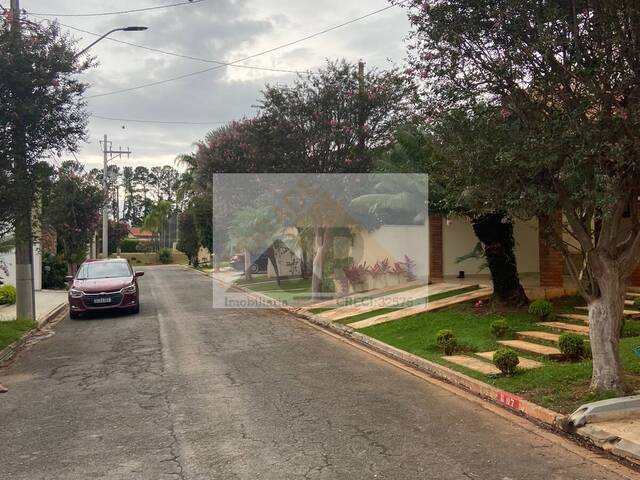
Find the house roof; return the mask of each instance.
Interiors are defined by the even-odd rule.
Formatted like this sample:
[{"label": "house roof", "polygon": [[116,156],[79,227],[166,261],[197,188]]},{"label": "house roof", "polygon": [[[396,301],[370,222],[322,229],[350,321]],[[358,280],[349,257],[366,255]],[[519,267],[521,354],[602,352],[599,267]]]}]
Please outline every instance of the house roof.
[{"label": "house roof", "polygon": [[129,234],[130,234],[135,237],[142,238],[151,238],[153,237],[153,233],[149,231],[136,227],[129,227]]}]

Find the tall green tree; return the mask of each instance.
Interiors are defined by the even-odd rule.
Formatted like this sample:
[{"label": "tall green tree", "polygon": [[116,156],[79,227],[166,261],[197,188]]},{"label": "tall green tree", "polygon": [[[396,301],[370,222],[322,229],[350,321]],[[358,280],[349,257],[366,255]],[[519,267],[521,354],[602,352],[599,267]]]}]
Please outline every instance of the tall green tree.
[{"label": "tall green tree", "polygon": [[[481,135],[478,142],[468,137],[457,143],[471,148],[459,148],[447,160],[448,170],[470,195],[479,191],[490,207],[548,219],[547,235],[563,255],[580,292],[588,303],[593,367],[592,390],[621,390],[619,339],[622,324],[625,292],[630,276],[640,262],[640,216],[637,199],[640,192],[640,145],[636,140],[640,109],[640,98],[637,94],[640,50],[640,4],[613,0],[586,1],[494,0],[479,2],[472,0],[441,0],[432,4],[417,0],[406,3],[412,25],[411,52],[413,73],[422,80],[424,108],[437,124],[441,112],[457,113],[460,122],[491,129],[494,135]],[[480,155],[487,141],[497,155]],[[569,243],[577,244],[580,261],[576,262]],[[573,237],[568,242],[562,231]],[[563,214],[560,225],[556,212]]]},{"label": "tall green tree", "polygon": [[138,208],[140,212],[140,218],[144,219],[148,212],[150,207],[149,191],[151,187],[150,173],[148,168],[143,166],[136,166],[134,172],[134,181],[137,191],[141,192],[140,204]]},{"label": "tall green tree", "polygon": [[85,138],[87,115],[82,97],[87,86],[79,80],[79,75],[90,66],[90,62],[78,59],[73,42],[67,35],[61,33],[58,24],[38,23],[21,19],[18,11],[0,18],[0,156],[0,192],[3,227],[9,226],[14,233],[16,245],[17,295],[17,317],[26,319],[33,311],[32,223],[33,219],[32,210],[36,196],[36,166],[39,160],[50,152],[77,151],[78,143]]},{"label": "tall green tree", "polygon": [[45,198],[43,202],[43,221],[56,231],[58,241],[62,248],[61,253],[69,266],[69,270],[75,273],[76,267],[86,258],[87,248],[92,236],[98,225],[103,199],[103,194],[101,186],[85,173],[81,165],[77,162],[64,162],[56,173],[50,193]]},{"label": "tall green tree", "polygon": [[177,244],[177,249],[182,252],[187,256],[190,265],[197,266],[198,264],[198,254],[200,247],[200,240],[196,229],[196,225],[193,211],[187,210],[179,214],[178,218],[179,230],[179,238]]}]

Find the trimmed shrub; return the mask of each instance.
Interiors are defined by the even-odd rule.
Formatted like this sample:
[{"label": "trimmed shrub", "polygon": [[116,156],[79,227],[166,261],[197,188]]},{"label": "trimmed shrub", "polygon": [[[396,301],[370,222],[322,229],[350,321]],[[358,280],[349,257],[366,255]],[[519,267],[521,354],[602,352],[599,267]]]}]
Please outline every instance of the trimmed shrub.
[{"label": "trimmed shrub", "polygon": [[640,310],[640,297],[635,297],[633,301],[633,308],[636,309]]},{"label": "trimmed shrub", "polygon": [[136,252],[140,252],[145,253],[151,252],[153,250],[153,246],[152,242],[146,241],[139,241],[135,248]]},{"label": "trimmed shrub", "polygon": [[492,335],[498,338],[503,338],[510,332],[510,328],[506,320],[502,319],[497,319],[492,322],[490,326],[491,331]]},{"label": "trimmed shrub", "polygon": [[68,267],[61,255],[53,255],[49,253],[45,253],[42,263],[42,276],[43,288],[48,289],[63,289],[65,286],[65,277],[68,271]]},{"label": "trimmed shrub", "polygon": [[560,335],[559,342],[559,349],[566,358],[573,361],[577,361],[586,356],[587,348],[586,350],[585,340],[582,336],[572,333],[564,333]]},{"label": "trimmed shrub", "polygon": [[120,249],[121,253],[133,253],[138,252],[137,247],[140,242],[140,240],[134,239],[123,239],[120,244]]},{"label": "trimmed shrub", "polygon": [[170,249],[168,248],[164,248],[160,250],[159,255],[159,259],[160,263],[165,264],[167,264],[171,263],[172,259],[172,253]]},{"label": "trimmed shrub", "polygon": [[449,355],[453,354],[456,349],[457,345],[457,341],[452,330],[444,329],[437,332],[435,340],[439,348],[443,351],[444,355]]},{"label": "trimmed shrub", "polygon": [[510,375],[514,373],[519,362],[519,358],[517,354],[514,350],[506,348],[501,348],[494,353],[493,358],[493,363],[502,373],[506,375]]},{"label": "trimmed shrub", "polygon": [[624,323],[621,335],[624,338],[640,336],[640,321],[627,319]]},{"label": "trimmed shrub", "polygon": [[16,301],[16,288],[11,285],[5,285],[0,288],[0,304],[14,304]]},{"label": "trimmed shrub", "polygon": [[546,300],[539,299],[534,301],[530,303],[528,310],[529,313],[538,317],[541,319],[547,319],[553,312],[553,305],[550,301]]}]

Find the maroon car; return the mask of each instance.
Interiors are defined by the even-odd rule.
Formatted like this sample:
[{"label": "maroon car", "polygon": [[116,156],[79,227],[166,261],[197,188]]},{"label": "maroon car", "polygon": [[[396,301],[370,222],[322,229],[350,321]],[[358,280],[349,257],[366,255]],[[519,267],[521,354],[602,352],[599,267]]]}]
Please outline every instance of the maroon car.
[{"label": "maroon car", "polygon": [[77,318],[80,314],[93,311],[112,309],[125,310],[135,313],[139,313],[139,293],[137,278],[145,274],[142,272],[134,272],[127,259],[86,260],[78,270],[75,277],[65,277],[70,286],[68,295],[70,308],[70,318]]}]

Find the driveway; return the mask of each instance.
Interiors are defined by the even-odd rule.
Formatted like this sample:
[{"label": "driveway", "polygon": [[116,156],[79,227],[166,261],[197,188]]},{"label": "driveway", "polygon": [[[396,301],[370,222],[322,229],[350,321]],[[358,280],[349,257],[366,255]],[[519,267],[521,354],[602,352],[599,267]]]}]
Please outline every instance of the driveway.
[{"label": "driveway", "polygon": [[432,385],[275,310],[212,310],[212,280],[181,267],[149,267],[141,281],[142,312],[138,315],[62,321],[55,336],[22,354],[14,365],[0,372],[0,381],[11,389],[0,397],[0,478],[32,480],[41,479],[377,479],[586,480],[623,478],[570,451],[543,434],[496,415],[467,400]]}]

